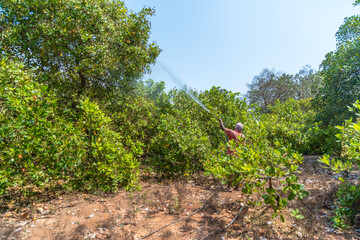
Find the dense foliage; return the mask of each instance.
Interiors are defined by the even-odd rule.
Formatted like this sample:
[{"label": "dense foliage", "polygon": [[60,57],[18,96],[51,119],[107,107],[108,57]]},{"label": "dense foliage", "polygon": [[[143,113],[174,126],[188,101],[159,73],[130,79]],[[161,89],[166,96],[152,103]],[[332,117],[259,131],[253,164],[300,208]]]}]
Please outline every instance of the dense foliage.
[{"label": "dense foliage", "polygon": [[314,121],[315,113],[312,107],[309,99],[296,100],[291,98],[282,103],[279,101],[274,104],[268,106],[268,111],[270,112],[262,115],[262,121],[265,123],[268,134],[267,138],[271,141],[280,141],[282,145],[287,146],[303,154],[308,154],[337,153],[340,151],[341,147],[335,136],[336,133],[338,133],[338,129],[330,126],[326,128],[319,122]]},{"label": "dense foliage", "polygon": [[[324,155],[321,162],[329,166],[333,170],[337,172],[352,170],[353,166],[360,165],[360,151],[359,153],[360,145],[360,123],[358,120],[354,122],[350,119],[346,121],[344,126],[336,126],[341,132],[335,136],[341,140],[342,150],[342,156],[338,158],[331,159],[329,155]],[[358,100],[350,110],[355,112],[357,116],[360,116],[359,112],[360,108],[360,104]]]},{"label": "dense foliage", "polygon": [[343,229],[349,228],[354,222],[356,216],[360,211],[360,185],[356,186],[348,183],[343,183],[340,187],[337,193],[337,198],[335,202],[336,208],[334,211],[335,215],[331,218],[335,227],[339,227]]},{"label": "dense foliage", "polygon": [[321,76],[308,65],[302,68],[297,74],[293,75],[280,72],[275,72],[275,70],[264,69],[259,75],[254,77],[253,81],[247,85],[249,89],[246,96],[250,104],[256,104],[260,107],[262,112],[269,112],[268,105],[274,105],[277,101],[284,102],[291,98],[298,99],[296,100],[302,99],[313,98],[317,92],[321,85]]},{"label": "dense foliage", "polygon": [[[155,103],[154,109],[157,114],[151,121],[157,123],[148,129],[153,137],[145,150],[146,160],[144,163],[154,171],[160,173],[164,176],[171,177],[186,173],[192,173],[203,169],[203,162],[210,156],[211,152],[225,142],[226,138],[219,126],[217,119],[213,115],[206,111],[196,103],[183,91],[175,89],[169,92],[167,96],[161,89],[161,86],[149,82],[150,86],[157,90],[158,97],[154,97],[152,90],[147,95],[149,99],[154,99]],[[198,93],[192,90],[192,94],[201,100],[207,107],[211,111],[222,117],[229,124],[234,126],[237,122],[242,121],[247,118],[247,111],[248,107],[244,100],[240,99],[238,93],[233,93],[229,91],[213,87],[213,88],[207,91]],[[172,104],[166,104],[167,99]]]},{"label": "dense foliage", "polygon": [[[280,210],[288,204],[288,202],[296,198],[301,199],[308,194],[304,189],[303,185],[298,183],[298,178],[294,175],[303,159],[300,154],[288,147],[283,146],[277,141],[272,142],[267,139],[268,135],[265,123],[254,119],[250,120],[244,123],[247,128],[245,140],[238,144],[232,140],[230,143],[231,148],[235,150],[235,154],[231,156],[224,156],[221,152],[214,156],[207,162],[206,167],[208,172],[218,178],[235,185],[241,184],[242,191],[249,196],[258,192],[262,195],[264,203],[270,205],[274,210],[275,217]],[[261,204],[262,200],[257,203]]]},{"label": "dense foliage", "polygon": [[359,99],[360,93],[360,79],[359,75],[360,57],[359,53],[360,49],[360,20],[359,15],[345,18],[343,25],[339,29],[336,35],[338,43],[335,51],[328,53],[320,66],[321,75],[323,76],[323,87],[320,88],[314,101],[317,112],[317,119],[321,121],[326,125],[335,125],[340,124],[345,120],[355,116],[350,112],[346,108]]},{"label": "dense foliage", "polygon": [[0,4],[1,10],[0,21],[2,28],[3,39],[0,43],[0,51],[9,58],[21,60],[25,65],[36,70],[42,76],[39,80],[47,84],[51,89],[55,90],[68,98],[75,94],[101,98],[115,91],[128,91],[134,88],[133,84],[143,73],[150,71],[150,64],[154,63],[160,51],[158,46],[154,43],[149,43],[150,25],[148,17],[154,14],[154,9],[145,8],[138,13],[129,12],[122,1],[72,0],[65,1],[61,0],[46,1],[38,0],[24,0],[20,1],[8,0],[2,0]]},{"label": "dense foliage", "polygon": [[137,186],[138,161],[133,157],[141,153],[140,149],[126,150],[122,143],[123,137],[117,132],[111,130],[111,120],[99,108],[96,103],[92,103],[87,99],[81,99],[77,111],[67,110],[59,112],[57,108],[58,101],[53,93],[47,90],[46,86],[39,83],[33,79],[34,75],[24,70],[22,66],[11,61],[1,61],[0,66],[0,107],[1,111],[0,120],[0,153],[1,175],[0,193],[4,194],[9,188],[26,186],[30,184],[39,187],[60,185],[64,187],[92,191],[98,189],[105,191],[116,190],[120,185],[129,189]]},{"label": "dense foliage", "polygon": [[[328,167],[337,172],[347,172],[354,168],[360,166],[360,127],[359,118],[354,122],[350,119],[346,121],[344,126],[336,126],[341,132],[336,136],[341,140],[342,150],[342,156],[337,158],[332,158],[328,155],[325,155],[319,160]],[[335,203],[336,204],[335,215],[332,219],[335,227],[347,228],[354,223],[355,216],[359,212],[360,200],[360,187],[346,182],[346,180],[342,178],[339,179],[345,183],[340,186]],[[356,116],[360,117],[360,103],[358,100],[349,111],[355,112]]]},{"label": "dense foliage", "polygon": [[160,116],[160,123],[157,128],[158,133],[152,140],[149,146],[149,150],[152,154],[148,157],[149,161],[148,164],[157,172],[169,177],[181,175],[187,173],[193,173],[203,169],[203,161],[209,157],[211,147],[210,142],[207,136],[203,134],[197,122],[189,118],[185,112],[178,112],[172,115],[166,115],[164,114]]}]

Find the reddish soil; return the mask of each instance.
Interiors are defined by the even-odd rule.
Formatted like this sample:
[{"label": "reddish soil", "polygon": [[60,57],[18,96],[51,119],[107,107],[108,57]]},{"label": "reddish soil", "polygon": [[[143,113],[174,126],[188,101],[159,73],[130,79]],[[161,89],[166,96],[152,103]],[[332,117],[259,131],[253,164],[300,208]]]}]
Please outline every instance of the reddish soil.
[{"label": "reddish soil", "polygon": [[[271,218],[272,210],[264,206],[260,207],[244,207],[236,221],[225,230],[215,234],[211,234],[225,228],[234,219],[245,200],[241,191],[226,192],[221,185],[208,178],[199,177],[191,181],[184,179],[173,182],[160,183],[154,179],[144,179],[141,185],[143,190],[131,193],[122,191],[110,196],[75,194],[70,196],[64,195],[42,203],[36,204],[30,208],[23,208],[15,212],[5,209],[0,215],[0,240],[7,239],[98,239],[138,239],[174,221],[190,215],[195,211],[204,206],[200,211],[186,219],[180,221],[158,231],[145,239],[192,239],[196,240],[205,239],[257,239],[261,240],[270,239],[335,239],[339,240],[352,239],[360,239],[360,226],[356,225],[346,231],[342,231],[332,228],[330,219],[334,206],[333,202],[337,188],[340,183],[337,179],[339,176],[321,167],[317,161],[318,157],[314,156],[306,156],[301,167],[302,172],[299,176],[306,189],[310,194],[307,198],[290,204],[283,212],[286,221],[282,223],[279,218]],[[306,218],[298,220],[290,216],[289,210],[299,208]],[[346,177],[354,182],[359,184],[359,172],[354,172]]]}]

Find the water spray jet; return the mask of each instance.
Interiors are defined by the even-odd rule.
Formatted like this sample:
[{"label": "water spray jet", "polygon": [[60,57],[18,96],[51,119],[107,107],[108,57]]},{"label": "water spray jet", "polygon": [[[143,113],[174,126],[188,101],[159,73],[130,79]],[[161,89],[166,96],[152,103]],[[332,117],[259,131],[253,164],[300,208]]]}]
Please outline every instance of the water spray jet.
[{"label": "water spray jet", "polygon": [[163,64],[159,62],[158,63],[160,66],[178,86],[181,90],[182,90],[194,101],[200,106],[214,117],[217,119],[219,119],[219,117],[215,114],[210,111],[188,88],[187,85],[183,82],[170,71],[168,67],[167,67]]}]

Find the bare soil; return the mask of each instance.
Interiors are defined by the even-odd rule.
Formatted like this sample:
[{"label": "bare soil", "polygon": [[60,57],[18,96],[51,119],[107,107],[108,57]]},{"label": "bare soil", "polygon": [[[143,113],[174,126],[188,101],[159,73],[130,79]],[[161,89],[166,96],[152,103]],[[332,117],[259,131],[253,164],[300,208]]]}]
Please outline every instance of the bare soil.
[{"label": "bare soil", "polygon": [[[271,218],[273,211],[265,206],[249,207],[245,205],[245,196],[239,191],[226,192],[223,186],[212,179],[200,176],[195,179],[180,179],[175,182],[160,182],[153,178],[144,178],[141,183],[142,191],[130,193],[124,190],[112,195],[88,195],[82,194],[64,195],[14,211],[10,208],[3,210],[0,214],[0,240],[9,239],[47,239],[51,240],[70,239],[139,239],[158,229],[184,217],[189,217],[164,228],[145,239],[191,239],[195,240],[236,239],[331,239],[337,240],[354,239],[360,239],[360,227],[358,223],[348,230],[341,231],[332,227],[330,218],[334,207],[334,199],[339,184],[338,175],[321,167],[317,160],[318,156],[305,156],[304,162],[301,166],[299,177],[310,195],[302,201],[294,201],[283,212],[286,222],[282,222],[277,218]],[[290,209],[299,208],[305,219],[296,219],[290,216]],[[353,182],[359,184],[359,172],[353,172],[346,177]],[[226,229],[222,231],[234,218],[243,205],[242,210],[238,218]],[[195,215],[190,215],[201,207]]]}]

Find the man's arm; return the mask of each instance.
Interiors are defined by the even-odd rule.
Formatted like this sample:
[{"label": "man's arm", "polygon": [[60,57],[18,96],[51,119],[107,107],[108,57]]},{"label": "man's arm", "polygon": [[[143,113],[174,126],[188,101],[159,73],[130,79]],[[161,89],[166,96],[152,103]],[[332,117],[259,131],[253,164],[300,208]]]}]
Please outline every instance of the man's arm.
[{"label": "man's arm", "polygon": [[225,131],[224,123],[223,123],[222,119],[218,118],[218,121],[219,119],[221,129]]}]

